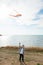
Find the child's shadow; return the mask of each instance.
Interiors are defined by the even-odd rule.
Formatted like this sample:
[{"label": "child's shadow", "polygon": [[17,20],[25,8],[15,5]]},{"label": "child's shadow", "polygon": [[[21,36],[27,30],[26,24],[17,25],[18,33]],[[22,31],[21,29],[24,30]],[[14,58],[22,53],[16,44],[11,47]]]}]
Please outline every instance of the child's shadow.
[{"label": "child's shadow", "polygon": [[20,64],[20,65],[24,65],[21,61]]},{"label": "child's shadow", "polygon": [[23,62],[20,62],[20,65],[28,65]]}]

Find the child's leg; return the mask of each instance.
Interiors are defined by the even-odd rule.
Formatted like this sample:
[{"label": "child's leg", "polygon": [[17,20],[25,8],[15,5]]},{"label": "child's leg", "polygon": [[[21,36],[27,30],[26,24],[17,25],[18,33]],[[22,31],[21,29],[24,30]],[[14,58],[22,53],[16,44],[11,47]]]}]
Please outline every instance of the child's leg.
[{"label": "child's leg", "polygon": [[19,61],[21,62],[21,55],[20,53]]},{"label": "child's leg", "polygon": [[24,55],[22,53],[22,60],[24,63]]}]

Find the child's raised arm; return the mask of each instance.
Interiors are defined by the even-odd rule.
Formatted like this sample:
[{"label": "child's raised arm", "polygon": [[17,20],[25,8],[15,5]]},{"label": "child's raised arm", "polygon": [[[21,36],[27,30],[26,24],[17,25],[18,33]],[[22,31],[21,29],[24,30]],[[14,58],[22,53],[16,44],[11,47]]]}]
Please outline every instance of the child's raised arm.
[{"label": "child's raised arm", "polygon": [[19,43],[19,49],[21,47],[21,43]]}]

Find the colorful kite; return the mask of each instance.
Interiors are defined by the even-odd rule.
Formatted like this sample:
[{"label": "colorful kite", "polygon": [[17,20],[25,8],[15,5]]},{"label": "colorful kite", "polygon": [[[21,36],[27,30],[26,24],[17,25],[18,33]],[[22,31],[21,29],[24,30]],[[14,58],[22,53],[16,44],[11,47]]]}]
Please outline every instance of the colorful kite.
[{"label": "colorful kite", "polygon": [[[23,15],[21,14],[20,14],[16,11],[17,14],[15,15],[9,15],[13,17],[19,17]],[[15,10],[14,9],[14,11],[15,11]]]}]

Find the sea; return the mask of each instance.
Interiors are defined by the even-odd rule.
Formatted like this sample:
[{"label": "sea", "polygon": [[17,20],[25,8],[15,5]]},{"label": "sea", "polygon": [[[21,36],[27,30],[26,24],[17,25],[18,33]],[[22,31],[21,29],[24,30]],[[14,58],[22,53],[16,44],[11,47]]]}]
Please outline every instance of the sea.
[{"label": "sea", "polygon": [[23,45],[26,47],[43,47],[43,35],[12,35],[8,36],[0,36],[0,47],[7,46],[19,46],[19,44],[20,42],[22,46]]}]

